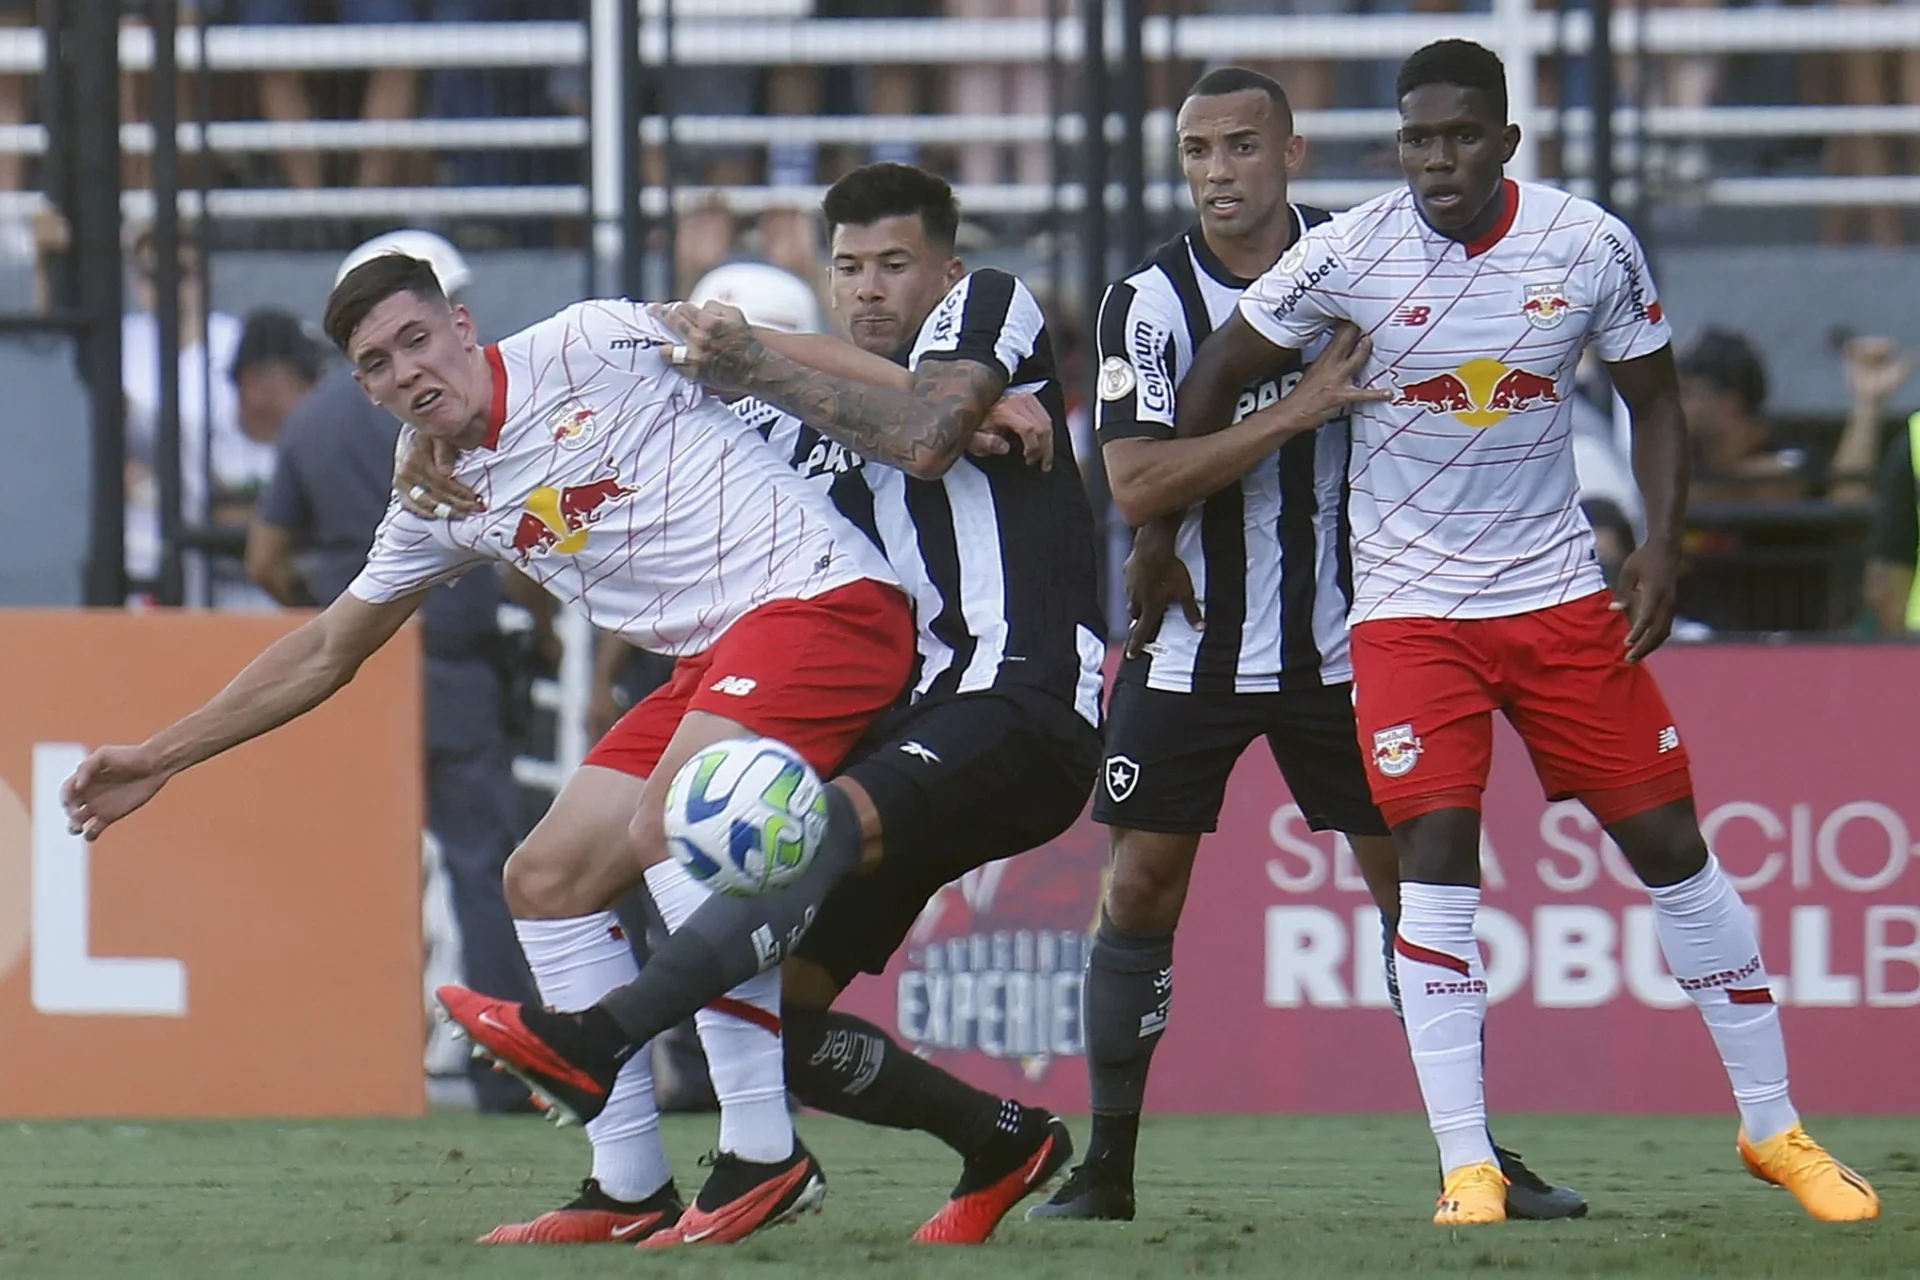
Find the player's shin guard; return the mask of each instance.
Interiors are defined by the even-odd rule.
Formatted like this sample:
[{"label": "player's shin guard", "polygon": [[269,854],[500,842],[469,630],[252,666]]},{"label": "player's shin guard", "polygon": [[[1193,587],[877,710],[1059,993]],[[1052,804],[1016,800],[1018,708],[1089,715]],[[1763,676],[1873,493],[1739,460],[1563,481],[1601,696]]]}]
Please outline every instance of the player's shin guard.
[{"label": "player's shin guard", "polygon": [[1404,1011],[1395,959],[1394,941],[1398,931],[1398,920],[1382,912],[1380,916],[1381,926],[1381,946],[1384,959],[1383,975],[1390,1006],[1398,1019],[1404,1020]]},{"label": "player's shin guard", "polygon": [[1787,1063],[1778,1010],[1773,1001],[1750,912],[1711,854],[1702,870],[1679,884],[1650,888],[1658,934],[1669,969],[1699,1009],[1712,1035],[1731,1082],[1746,1134],[1756,1142],[1784,1133],[1799,1121],[1789,1097]]},{"label": "player's shin guard", "polygon": [[1401,914],[1395,944],[1395,961],[1404,1011],[1403,1019],[1419,1083],[1445,1172],[1496,1160],[1487,1131],[1480,1033],[1485,1020],[1487,989],[1473,926],[1481,892],[1476,887],[1405,883],[1401,887]]},{"label": "player's shin guard", "polygon": [[[829,821],[811,864],[795,879],[779,890],[756,897],[708,896],[654,954],[636,980],[599,1003],[634,1044],[644,1043],[764,970],[775,968],[805,931],[831,887],[859,866],[863,842],[858,814],[840,789],[828,786]],[[658,868],[648,869],[650,886]]]},{"label": "player's shin guard", "polygon": [[[792,1155],[794,1135],[786,1101],[786,1084],[782,1060],[779,972],[775,970],[749,979],[694,1016],[721,1115],[718,1149],[754,1163],[778,1163]],[[692,879],[677,862],[665,862],[648,869],[645,882],[670,934],[678,932],[712,894]]]},{"label": "player's shin guard", "polygon": [[1086,1041],[1093,1120],[1087,1160],[1109,1165],[1111,1172],[1131,1178],[1138,1121],[1153,1053],[1168,1023],[1172,990],[1173,933],[1140,934],[1119,930],[1104,913],[1089,958],[1085,990]]},{"label": "player's shin guard", "polygon": [[852,1015],[833,1011],[790,1009],[786,1021],[787,1078],[798,1101],[822,1111],[879,1126],[928,1132],[965,1158],[977,1153],[998,1135],[1004,1100],[968,1085],[929,1062],[906,1051],[879,1028]]},{"label": "player's shin guard", "polygon": [[[558,920],[517,920],[514,927],[544,1002],[560,1012],[582,1010],[637,977],[638,969],[619,919],[610,910],[583,917]],[[659,1136],[649,1053],[643,1050],[623,1064],[603,1111],[586,1127],[593,1151],[592,1175],[607,1195],[622,1201],[641,1201],[667,1183],[671,1172]]]}]

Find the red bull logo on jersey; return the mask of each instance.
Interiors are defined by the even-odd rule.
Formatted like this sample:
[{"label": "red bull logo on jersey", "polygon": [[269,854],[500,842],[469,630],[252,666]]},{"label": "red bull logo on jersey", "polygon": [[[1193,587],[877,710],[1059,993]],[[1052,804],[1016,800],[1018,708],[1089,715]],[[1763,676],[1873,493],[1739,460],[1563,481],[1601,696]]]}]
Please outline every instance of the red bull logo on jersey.
[{"label": "red bull logo on jersey", "polygon": [[590,443],[598,433],[595,411],[582,405],[565,407],[553,417],[550,424],[554,443],[564,451],[577,451]]},{"label": "red bull logo on jersey", "polygon": [[1570,310],[1570,305],[1561,286],[1554,284],[1526,285],[1521,311],[1532,326],[1544,329],[1554,328],[1563,322]]},{"label": "red bull logo on jersey", "polygon": [[587,544],[590,527],[599,522],[611,505],[636,493],[638,488],[621,485],[616,474],[589,484],[557,488],[542,486],[531,493],[508,545],[520,564],[527,565],[533,558],[551,553],[568,556],[577,555]]},{"label": "red bull logo on jersey", "polygon": [[1393,405],[1420,409],[1428,413],[1449,413],[1464,425],[1483,429],[1495,425],[1510,414],[1559,403],[1562,397],[1552,376],[1510,366],[1494,359],[1475,359],[1453,370],[1411,383],[1394,382]]}]

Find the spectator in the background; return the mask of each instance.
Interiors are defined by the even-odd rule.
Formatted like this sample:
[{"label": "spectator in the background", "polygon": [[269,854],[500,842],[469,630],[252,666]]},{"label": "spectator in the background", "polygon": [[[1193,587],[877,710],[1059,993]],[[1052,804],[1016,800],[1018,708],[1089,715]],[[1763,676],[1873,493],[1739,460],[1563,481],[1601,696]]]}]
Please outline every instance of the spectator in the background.
[{"label": "spectator in the background", "polygon": [[[460,935],[466,986],[503,998],[529,1000],[535,993],[504,902],[500,877],[516,831],[516,788],[504,722],[509,713],[506,645],[497,620],[504,585],[494,569],[483,568],[432,590],[422,611],[425,663],[427,825],[439,844]],[[369,401],[347,366],[340,364],[292,414],[282,434],[279,465],[249,537],[247,562],[254,579],[286,604],[329,604],[359,573],[389,502],[399,421]],[[456,297],[471,279],[465,260],[441,237],[413,230],[380,237],[356,249],[340,267],[339,276],[381,252],[398,250],[429,261],[449,297]],[[526,1105],[524,1089],[477,1064],[470,1076],[482,1111],[518,1110]],[[551,639],[551,599],[535,588],[526,603],[549,602],[536,616]]]},{"label": "spectator in the background", "polygon": [[[224,19],[246,25],[309,24],[336,22],[347,24],[384,24],[413,22],[420,16],[414,0],[293,0],[225,0]],[[388,67],[369,71],[359,114],[366,120],[407,120],[419,114],[419,85],[416,71],[409,67]],[[301,71],[269,70],[259,76],[261,111],[268,120],[284,123],[304,123],[318,117]],[[398,186],[401,153],[390,148],[366,147],[359,152],[355,183],[366,188]],[[317,190],[322,184],[321,155],[315,150],[291,149],[279,153],[283,174],[289,187]]]},{"label": "spectator in the background", "polygon": [[[16,74],[0,75],[0,127],[18,126],[27,122],[31,81],[25,76]],[[0,30],[34,26],[37,21],[37,0],[0,0]],[[0,191],[19,191],[25,189],[24,174],[25,155],[16,152],[0,154]]]},{"label": "spectator in the background", "polygon": [[1888,338],[1876,336],[1851,336],[1842,345],[1843,368],[1851,402],[1849,416],[1834,456],[1829,497],[1836,502],[1867,503],[1875,497],[1874,473],[1881,460],[1883,429],[1890,401],[1915,370],[1914,359]]},{"label": "spectator in the background", "polygon": [[[230,375],[245,326],[239,318],[207,307],[204,277],[190,227],[183,228],[178,263],[179,331],[178,388],[182,522],[189,527],[219,522],[244,527],[257,496],[273,474],[273,442],[251,439],[241,426],[237,391]],[[122,322],[123,388],[126,396],[127,486],[126,538],[128,575],[137,581],[155,580],[162,564],[157,463],[161,409],[157,261],[152,228],[136,233],[131,248],[137,309]],[[268,608],[273,603],[247,582],[238,559],[186,555],[187,601],[232,608]]]},{"label": "spectator in the background", "polygon": [[238,397],[238,421],[244,436],[258,443],[274,445],[288,416],[308,395],[324,373],[328,358],[326,350],[291,314],[264,307],[247,314],[229,373]]},{"label": "spectator in the background", "polygon": [[1767,379],[1760,356],[1750,340],[1736,332],[1709,327],[1688,346],[1679,359],[1681,393],[1693,458],[1690,500],[1695,503],[1795,501],[1809,494],[1808,459],[1802,450],[1776,448],[1762,411],[1767,397]]},{"label": "spectator in the background", "polygon": [[1915,413],[1890,441],[1880,469],[1864,585],[1864,598],[1878,633],[1889,637],[1920,633],[1920,590],[1916,590],[1916,568],[1920,561],[1920,413]]},{"label": "spectator in the background", "polygon": [[[1049,91],[1045,69],[1036,63],[1010,65],[962,64],[949,70],[949,100],[954,114],[980,116],[1011,115],[1045,116],[1049,109]],[[1047,18],[1050,11],[1048,0],[945,0],[948,16],[956,18]],[[1004,180],[1003,168],[1009,148],[991,143],[972,143],[961,147],[958,168],[960,182],[972,185],[994,185]],[[1028,144],[1012,148],[1016,181],[1033,186],[1049,182],[1052,150],[1044,144]]]}]

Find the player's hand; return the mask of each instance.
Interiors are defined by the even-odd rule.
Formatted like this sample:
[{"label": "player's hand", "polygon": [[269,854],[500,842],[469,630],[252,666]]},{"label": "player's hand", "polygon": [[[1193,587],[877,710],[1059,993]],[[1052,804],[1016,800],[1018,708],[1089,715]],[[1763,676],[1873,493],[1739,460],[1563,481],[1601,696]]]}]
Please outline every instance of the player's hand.
[{"label": "player's hand", "polygon": [[1309,366],[1287,401],[1313,418],[1315,426],[1348,414],[1356,405],[1391,400],[1392,390],[1358,385],[1372,352],[1371,340],[1354,325],[1343,321],[1333,329],[1327,345]]},{"label": "player's hand", "polygon": [[763,350],[741,310],[723,303],[710,301],[698,307],[683,302],[655,306],[649,310],[667,327],[683,340],[668,352],[669,362],[682,374],[714,390],[724,392],[748,392],[747,375],[757,354]]},{"label": "player's hand", "polygon": [[107,827],[146,804],[170,778],[146,746],[104,746],[91,753],[62,785],[61,800],[67,816],[69,833],[81,835],[89,842],[96,840]]},{"label": "player's hand", "polygon": [[1168,609],[1178,603],[1188,623],[1196,630],[1204,629],[1204,620],[1188,570],[1175,551],[1175,530],[1168,521],[1156,520],[1137,531],[1124,570],[1131,622],[1125,648],[1126,657],[1137,658],[1156,640]]},{"label": "player's hand", "polygon": [[1849,338],[1843,349],[1843,368],[1850,391],[1855,401],[1883,407],[1914,371],[1914,357],[1901,351],[1891,338],[1872,336]]},{"label": "player's hand", "polygon": [[412,430],[403,430],[396,447],[395,491],[406,510],[425,519],[444,519],[467,516],[485,510],[485,504],[476,493],[452,475],[458,451],[451,443],[430,438]]},{"label": "player's hand", "polygon": [[1675,613],[1680,561],[1679,551],[1645,545],[1632,552],[1623,563],[1618,577],[1617,598],[1610,608],[1616,611],[1626,610],[1629,620],[1626,661],[1636,664],[1653,652],[1669,637]]},{"label": "player's hand", "polygon": [[1053,461],[1053,425],[1051,417],[1035,396],[1022,393],[1005,396],[995,403],[970,440],[967,451],[975,457],[997,456],[1010,452],[1014,439],[1020,442],[1024,462],[1050,472]]}]

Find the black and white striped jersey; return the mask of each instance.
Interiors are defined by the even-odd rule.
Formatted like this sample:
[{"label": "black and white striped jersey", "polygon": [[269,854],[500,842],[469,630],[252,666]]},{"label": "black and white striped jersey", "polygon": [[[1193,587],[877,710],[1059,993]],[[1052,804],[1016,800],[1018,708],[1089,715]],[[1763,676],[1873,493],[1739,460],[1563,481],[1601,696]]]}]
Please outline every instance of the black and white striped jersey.
[{"label": "black and white striped jersey", "polygon": [[983,268],[960,280],[927,319],[903,358],[913,369],[933,360],[966,359],[1000,369],[1010,390],[1031,393],[1045,406],[1054,423],[1054,465],[1044,473],[1014,453],[990,458],[963,457],[938,481],[915,480],[896,468],[868,461],[782,411],[750,399],[733,406],[800,473],[823,484],[842,513],[877,542],[914,602],[918,626],[913,695],[978,692],[1012,684],[1051,692],[1096,726],[1100,723],[1102,668],[1106,653],[1097,598],[1093,518],[1071,452],[1064,401],[1043,316],[1030,290],[1005,272]]},{"label": "black and white striped jersey", "polygon": [[[1179,609],[1170,610],[1146,656],[1126,662],[1120,677],[1168,691],[1256,693],[1343,683],[1351,680],[1346,616],[1353,592],[1346,501],[1349,437],[1346,419],[1287,441],[1239,482],[1186,511],[1176,545],[1204,610],[1204,627],[1194,630]],[[1172,438],[1177,388],[1205,337],[1230,318],[1249,281],[1229,273],[1195,227],[1156,250],[1137,270],[1108,288],[1099,316],[1096,427],[1101,443],[1133,437]],[[1272,404],[1300,380],[1303,362],[1291,354],[1240,392],[1235,419]],[[1295,237],[1330,217],[1325,211],[1291,205]]]}]

